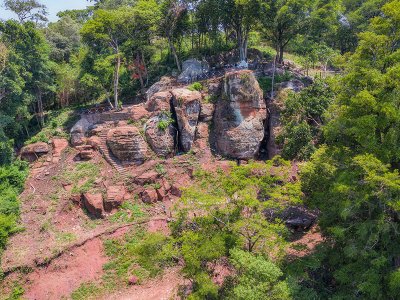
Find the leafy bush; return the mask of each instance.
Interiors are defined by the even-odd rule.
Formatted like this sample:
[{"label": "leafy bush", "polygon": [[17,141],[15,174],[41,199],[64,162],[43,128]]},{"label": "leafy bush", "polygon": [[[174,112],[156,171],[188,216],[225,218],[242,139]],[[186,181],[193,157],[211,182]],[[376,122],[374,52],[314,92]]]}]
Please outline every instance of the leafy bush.
[{"label": "leafy bush", "polygon": [[7,166],[0,167],[0,252],[6,245],[9,236],[17,231],[18,229],[16,222],[19,215],[19,207],[18,196],[22,190],[28,173],[26,162],[16,161],[12,164]]},{"label": "leafy bush", "polygon": [[167,130],[167,129],[170,125],[174,123],[174,119],[172,117],[171,113],[167,111],[162,111],[159,116],[159,120],[157,126],[159,130],[163,131]]},{"label": "leafy bush", "polygon": [[194,91],[199,91],[199,92],[203,90],[203,86],[200,82],[196,82],[194,83],[188,87],[189,90]]},{"label": "leafy bush", "polygon": [[335,95],[326,81],[318,80],[312,85],[304,89],[298,93],[289,93],[287,98],[284,101],[284,108],[281,115],[281,120],[283,128],[280,134],[277,138],[278,143],[282,145],[283,150],[281,155],[286,159],[294,159],[305,160],[309,158],[315,150],[317,145],[321,142],[322,134],[322,126],[325,121],[324,115],[330,105],[333,101]]}]

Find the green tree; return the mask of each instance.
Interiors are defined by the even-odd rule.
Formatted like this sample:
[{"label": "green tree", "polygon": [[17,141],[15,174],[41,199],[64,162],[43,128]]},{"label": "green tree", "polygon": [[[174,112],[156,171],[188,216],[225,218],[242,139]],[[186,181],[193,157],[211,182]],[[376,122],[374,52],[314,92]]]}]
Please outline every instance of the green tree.
[{"label": "green tree", "polygon": [[100,9],[95,11],[93,18],[83,25],[81,32],[84,42],[95,49],[99,53],[104,52],[103,47],[110,50],[112,53],[110,58],[114,60],[114,73],[113,78],[114,100],[114,104],[117,109],[119,106],[119,87],[120,73],[122,58],[121,47],[129,38],[129,33],[132,29],[132,22],[133,14],[132,10],[125,8],[121,8],[116,10],[104,10]]},{"label": "green tree", "polygon": [[12,11],[17,15],[20,22],[22,23],[28,21],[34,21],[38,22],[39,21],[43,22],[48,21],[46,17],[47,13],[46,7],[36,0],[4,0],[4,7],[8,10]]},{"label": "green tree", "polygon": [[230,299],[243,300],[251,300],[266,299],[277,300],[292,299],[288,284],[282,279],[283,273],[277,265],[276,265],[267,258],[260,255],[256,256],[239,249],[232,249],[230,252],[231,261],[237,272],[235,283]]},{"label": "green tree", "polygon": [[262,18],[261,17],[264,31],[273,43],[277,52],[277,55],[276,59],[278,63],[283,63],[283,59],[284,51],[290,41],[305,29],[309,23],[311,6],[311,1],[305,0],[282,0],[274,1],[266,0],[264,6]]}]

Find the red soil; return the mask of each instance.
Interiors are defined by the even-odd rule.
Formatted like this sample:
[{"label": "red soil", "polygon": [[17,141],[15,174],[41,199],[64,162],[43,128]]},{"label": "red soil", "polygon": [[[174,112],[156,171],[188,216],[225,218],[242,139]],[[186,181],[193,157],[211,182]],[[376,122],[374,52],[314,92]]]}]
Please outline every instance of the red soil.
[{"label": "red soil", "polygon": [[29,275],[28,280],[30,283],[24,296],[27,299],[59,299],[63,297],[67,297],[84,282],[94,281],[100,278],[102,274],[102,267],[108,261],[103,252],[103,244],[101,239],[97,238],[89,241],[82,246],[64,254],[50,263],[47,267],[38,269]]}]

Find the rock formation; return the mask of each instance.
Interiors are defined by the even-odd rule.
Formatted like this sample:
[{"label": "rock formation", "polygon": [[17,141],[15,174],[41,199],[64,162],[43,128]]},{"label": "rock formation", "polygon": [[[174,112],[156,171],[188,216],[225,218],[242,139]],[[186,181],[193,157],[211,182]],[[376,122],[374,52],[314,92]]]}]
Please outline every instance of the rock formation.
[{"label": "rock formation", "polygon": [[263,94],[255,77],[251,71],[238,71],[226,74],[223,93],[221,99],[218,100],[214,117],[214,133],[216,150],[221,154],[228,157],[239,159],[251,159],[257,156],[261,143],[264,137],[264,122],[267,117],[266,107],[263,98]]},{"label": "rock formation", "polygon": [[171,156],[174,152],[175,148],[175,143],[176,131],[169,116],[164,114],[160,114],[160,115],[152,118],[146,123],[145,128],[145,133],[146,139],[149,144],[151,148],[158,156],[167,157]]},{"label": "rock formation", "polygon": [[136,127],[132,126],[125,126],[111,129],[107,135],[107,144],[114,156],[123,162],[142,163],[146,158],[148,149],[146,141],[143,138],[140,132]]},{"label": "rock formation", "polygon": [[50,149],[48,144],[43,142],[38,142],[26,146],[22,148],[21,153],[21,158],[30,162],[32,162],[39,158],[39,157],[44,155],[48,153]]},{"label": "rock formation", "polygon": [[179,140],[183,150],[186,152],[190,150],[193,144],[195,136],[196,129],[199,119],[201,105],[201,101],[202,97],[200,93],[196,91],[191,91],[187,89],[176,89],[172,91],[173,99],[173,104],[177,120],[179,131]]}]

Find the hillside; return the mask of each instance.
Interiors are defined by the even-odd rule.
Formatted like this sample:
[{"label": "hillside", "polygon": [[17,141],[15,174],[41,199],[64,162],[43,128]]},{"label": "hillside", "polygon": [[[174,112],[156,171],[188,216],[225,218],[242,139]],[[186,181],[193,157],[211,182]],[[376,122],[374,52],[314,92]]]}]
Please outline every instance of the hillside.
[{"label": "hillside", "polygon": [[165,0],[91,1],[86,9],[61,11],[56,22],[48,23],[46,6],[37,0],[6,0],[1,5],[19,19],[0,21],[0,299],[208,299],[398,299],[400,295],[399,271],[400,131],[399,89],[400,1],[206,0],[197,1]]}]

